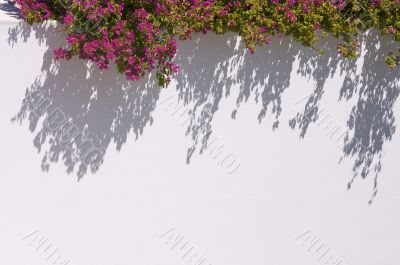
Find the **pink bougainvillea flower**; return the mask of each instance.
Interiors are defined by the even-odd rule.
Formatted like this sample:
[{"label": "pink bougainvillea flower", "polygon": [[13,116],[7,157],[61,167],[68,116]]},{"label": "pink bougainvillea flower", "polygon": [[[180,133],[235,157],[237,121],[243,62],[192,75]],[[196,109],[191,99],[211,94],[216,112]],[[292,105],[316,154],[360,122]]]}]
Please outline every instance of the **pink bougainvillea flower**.
[{"label": "pink bougainvillea flower", "polygon": [[[318,40],[320,33],[338,38],[342,42],[337,46],[339,54],[347,57],[354,58],[359,47],[358,34],[371,27],[391,36],[396,41],[400,41],[400,7],[399,0],[357,0],[358,8],[353,8],[354,3],[343,0],[267,0],[263,1],[247,0],[137,0],[133,1],[123,0],[16,0],[21,7],[25,20],[29,23],[39,23],[49,19],[56,20],[65,25],[67,46],[54,50],[56,59],[69,59],[74,56],[93,62],[102,70],[108,69],[110,63],[116,63],[119,72],[124,73],[129,80],[137,80],[154,70],[161,86],[167,85],[171,80],[170,76],[178,72],[178,66],[173,62],[177,51],[177,40],[190,39],[193,34],[213,32],[217,34],[232,32],[238,34],[249,51],[254,54],[257,47],[270,44],[273,36],[283,37],[287,35],[307,46],[314,46]],[[391,55],[385,59],[392,68],[400,63],[398,55]]]}]

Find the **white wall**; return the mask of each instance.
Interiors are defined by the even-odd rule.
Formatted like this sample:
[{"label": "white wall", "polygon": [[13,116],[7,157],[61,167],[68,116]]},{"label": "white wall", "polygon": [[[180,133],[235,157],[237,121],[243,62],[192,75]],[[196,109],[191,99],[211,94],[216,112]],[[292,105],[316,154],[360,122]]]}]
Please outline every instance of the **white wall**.
[{"label": "white wall", "polygon": [[[219,36],[212,35],[200,36],[179,44],[178,62],[182,69],[167,89],[157,87],[152,76],[138,82],[130,82],[115,73],[114,69],[102,73],[78,60],[53,62],[52,49],[63,43],[61,30],[52,25],[34,26],[1,23],[0,28],[1,133],[2,137],[0,199],[0,265],[51,264],[53,257],[47,261],[43,248],[35,251],[41,236],[73,264],[120,265],[136,264],[149,265],[196,264],[182,254],[192,245],[207,259],[201,265],[267,265],[292,265],[325,264],[315,258],[327,251],[348,265],[399,265],[400,221],[400,181],[398,177],[399,135],[395,133],[400,70],[390,71],[383,61],[383,55],[394,46],[371,34],[364,38],[362,56],[356,61],[341,60],[334,52],[322,56],[285,38],[257,51],[255,55],[248,54],[233,35]],[[94,174],[74,151],[61,143],[57,133],[47,128],[45,115],[38,119],[27,106],[31,106],[29,95],[35,92],[52,101],[52,106],[68,117],[104,155],[103,162]],[[181,250],[171,250],[165,238],[178,232],[190,243]],[[310,244],[311,234],[321,240],[308,252]],[[360,172],[366,169],[372,171],[363,179]],[[334,42],[328,42],[329,49],[334,49]],[[362,154],[373,160],[362,160]],[[158,237],[173,228],[167,236]],[[353,179],[353,184],[348,191],[348,183]],[[348,138],[339,137],[347,132]]]}]

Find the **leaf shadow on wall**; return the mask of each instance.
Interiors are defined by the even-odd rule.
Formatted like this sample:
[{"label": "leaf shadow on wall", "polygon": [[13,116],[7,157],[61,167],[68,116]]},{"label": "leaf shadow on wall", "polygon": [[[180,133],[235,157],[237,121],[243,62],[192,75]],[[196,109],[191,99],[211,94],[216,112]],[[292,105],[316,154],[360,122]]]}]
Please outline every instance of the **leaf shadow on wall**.
[{"label": "leaf shadow on wall", "polygon": [[[95,65],[89,66],[83,61],[77,59],[55,63],[53,59],[53,49],[60,46],[60,34],[57,27],[51,24],[30,26],[21,24],[10,31],[10,44],[17,42],[20,35],[26,41],[32,30],[38,41],[49,47],[43,58],[42,73],[27,90],[22,106],[18,114],[14,117],[12,121],[22,122],[28,120],[30,130],[35,133],[34,144],[39,153],[43,151],[42,170],[48,172],[50,164],[62,161],[66,167],[67,173],[77,172],[79,178],[83,177],[88,171],[96,172],[103,160],[95,164],[90,160],[85,163],[82,151],[86,151],[86,146],[81,147],[85,141],[89,141],[105,155],[107,149],[110,143],[114,142],[119,152],[128,139],[128,134],[133,133],[137,139],[143,132],[144,128],[153,122],[151,114],[159,97],[160,89],[155,84],[155,80],[147,77],[138,82],[131,82],[116,73],[115,69],[102,72],[98,71]],[[60,127],[48,126],[37,118],[49,117],[55,108],[59,108],[69,121],[68,125],[74,124],[77,129],[72,131],[71,126]],[[40,93],[39,101],[48,98],[52,100],[51,104],[41,116],[40,107],[33,111],[31,106],[35,93]]]},{"label": "leaf shadow on wall", "polygon": [[[394,44],[373,33],[367,33],[361,41],[366,47],[361,72],[357,70],[356,62],[339,58],[331,41],[322,42],[321,46],[327,50],[327,54],[321,55],[309,48],[305,48],[285,37],[281,39],[276,38],[270,46],[259,48],[254,56],[238,45],[238,38],[231,34],[220,36],[212,34],[205,36],[195,36],[192,40],[179,43],[179,50],[176,61],[181,66],[181,72],[175,76],[180,101],[190,108],[190,118],[186,133],[191,137],[192,143],[187,152],[188,163],[197,149],[202,154],[207,149],[212,132],[212,123],[223,99],[233,96],[232,86],[239,89],[232,116],[233,120],[240,110],[240,106],[253,99],[261,106],[257,119],[261,123],[270,113],[273,120],[272,130],[277,130],[281,125],[280,116],[282,112],[282,96],[291,84],[291,73],[295,68],[298,74],[308,78],[315,84],[313,93],[305,100],[304,109],[289,121],[289,127],[299,130],[299,137],[304,138],[310,125],[320,119],[320,102],[323,97],[326,81],[335,74],[340,73],[344,78],[343,84],[339,84],[340,95],[337,101],[344,100],[357,99],[347,123],[346,135],[343,139],[342,152],[343,159],[349,157],[354,161],[352,177],[349,182],[349,187],[358,176],[365,178],[372,174],[374,178],[373,197],[376,195],[384,143],[389,142],[395,131],[394,104],[398,96],[400,77],[399,68],[391,72],[382,59]],[[48,47],[43,59],[42,74],[28,90],[24,103],[32,92],[39,91],[51,99],[65,113],[105,154],[112,140],[120,151],[131,130],[137,139],[153,121],[152,114],[156,107],[160,94],[160,90],[152,76],[137,82],[130,82],[113,70],[99,72],[95,66],[88,67],[85,62],[76,60],[69,62],[54,63],[52,50],[60,45],[60,32],[54,25],[36,25],[32,27],[22,24],[9,31],[9,42],[11,46],[20,39],[26,41],[33,31],[37,40]],[[51,162],[63,161],[69,173],[74,172],[74,168],[78,166],[78,177],[84,176],[88,169],[73,149],[67,149],[58,139],[57,132],[51,131],[43,125],[38,126],[38,120],[23,103],[21,108],[14,120],[21,122],[28,120],[32,133],[39,127],[34,144],[40,153],[46,142],[51,143],[44,153],[42,168],[47,171]]]},{"label": "leaf shadow on wall", "polygon": [[287,38],[275,38],[270,46],[258,49],[253,56],[242,47],[237,49],[237,38],[232,35],[223,37],[214,35],[203,42],[201,37],[195,39],[194,43],[181,45],[177,60],[182,67],[182,73],[176,76],[181,100],[186,104],[194,103],[193,114],[187,133],[192,137],[193,143],[187,154],[189,160],[197,148],[201,154],[206,150],[212,131],[212,121],[222,98],[231,96],[231,87],[239,88],[239,94],[236,99],[236,107],[232,113],[232,118],[235,118],[241,105],[253,98],[261,107],[257,118],[260,124],[268,114],[274,119],[272,129],[277,129],[280,124],[280,116],[282,112],[282,96],[291,84],[291,74],[297,62],[296,73],[313,81],[315,90],[305,99],[304,110],[288,122],[291,129],[299,129],[299,137],[304,138],[310,125],[321,120],[321,111],[320,102],[323,97],[326,83],[333,75],[338,74],[344,77],[342,84],[337,84],[340,93],[338,101],[357,98],[357,103],[352,109],[340,144],[342,155],[340,162],[344,159],[353,160],[353,173],[348,185],[349,190],[353,182],[358,176],[365,178],[370,175],[375,179],[370,204],[377,193],[379,173],[382,167],[381,163],[384,143],[391,140],[396,128],[393,110],[400,88],[400,69],[390,70],[383,60],[384,56],[396,47],[393,42],[372,32],[365,34],[360,40],[366,51],[361,71],[357,71],[356,60],[350,60],[339,57],[335,48],[337,41],[331,39],[322,41],[319,47],[326,51],[325,56],[310,48],[305,48]]}]

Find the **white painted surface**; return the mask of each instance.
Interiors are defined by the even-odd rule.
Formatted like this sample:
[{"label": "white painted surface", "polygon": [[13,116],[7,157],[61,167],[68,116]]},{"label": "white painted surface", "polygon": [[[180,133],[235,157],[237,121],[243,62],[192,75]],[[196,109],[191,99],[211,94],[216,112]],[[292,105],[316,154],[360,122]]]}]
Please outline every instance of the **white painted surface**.
[{"label": "white painted surface", "polygon": [[[400,71],[389,72],[379,58],[387,50],[382,43],[380,49],[369,46],[357,62],[339,65],[336,56],[320,56],[285,39],[251,55],[236,45],[236,39],[231,36],[206,35],[181,44],[177,59],[182,69],[168,89],[159,89],[148,79],[136,83],[127,81],[112,70],[107,72],[89,71],[82,61],[53,63],[51,50],[61,43],[62,35],[50,25],[47,29],[13,24],[0,24],[0,71],[2,91],[0,117],[2,137],[0,199],[0,264],[15,265],[32,265],[47,264],[42,253],[29,246],[30,238],[22,239],[37,230],[70,260],[70,264],[125,265],[131,264],[156,265],[193,264],[184,262],[159,239],[159,235],[175,227],[208,261],[200,265],[248,265],[308,265],[316,262],[295,238],[310,229],[347,265],[399,265],[400,230],[398,160],[400,153],[400,137],[392,131],[396,124],[389,121],[391,111],[398,114],[398,104],[391,106],[398,93]],[[23,109],[22,102],[28,91],[41,91],[80,127],[88,126],[88,132],[95,144],[105,151],[104,162],[96,174],[88,173],[78,182],[76,174],[66,174],[67,166],[79,166],[80,160],[63,162],[62,156],[67,149],[58,148],[42,121],[35,127],[34,122]],[[348,192],[347,185],[353,173],[353,159],[345,157],[342,163],[338,162],[343,153],[327,135],[323,116],[309,126],[304,138],[300,139],[301,130],[290,128],[289,121],[299,112],[303,113],[309,95],[314,92],[315,97],[321,95],[319,107],[346,132],[351,109],[365,99],[367,108],[355,112],[356,134],[372,147],[376,155],[383,145],[382,169],[379,175],[378,193],[372,204],[368,204],[373,188],[373,174],[363,180],[358,176]],[[192,147],[196,134],[185,136],[188,124],[181,125],[189,115],[173,116],[169,99],[177,99],[180,94],[188,110],[198,107],[193,123],[201,128],[210,128],[225,152],[231,152],[241,166],[229,175],[208,152],[198,155],[203,137],[197,133],[198,146],[187,165],[187,150]],[[358,87],[348,101],[338,99],[344,81],[356,80]],[[43,172],[41,166],[44,155],[55,150],[60,155],[57,162],[51,162],[49,172]],[[197,119],[204,106],[211,107],[212,120]],[[34,140],[40,133],[46,137],[43,144]],[[20,112],[20,123],[10,121]],[[391,140],[385,139],[382,134],[393,135]],[[355,87],[348,84],[347,95]],[[359,91],[375,91],[366,96]],[[278,119],[279,128],[271,129]],[[371,36],[369,42],[375,45],[375,38]],[[262,119],[264,106],[269,107]],[[235,119],[230,118],[236,109]]]}]

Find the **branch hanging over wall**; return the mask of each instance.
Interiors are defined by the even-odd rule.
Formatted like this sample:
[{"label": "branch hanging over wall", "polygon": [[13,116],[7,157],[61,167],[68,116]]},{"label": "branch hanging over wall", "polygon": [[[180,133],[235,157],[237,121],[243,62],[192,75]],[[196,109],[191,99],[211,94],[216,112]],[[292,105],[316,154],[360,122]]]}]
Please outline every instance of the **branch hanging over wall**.
[{"label": "branch hanging over wall", "polygon": [[[39,23],[49,20],[55,20],[65,25],[68,45],[55,50],[56,59],[69,59],[76,56],[96,63],[100,70],[108,68],[110,62],[115,62],[119,72],[124,73],[129,80],[138,80],[148,72],[156,70],[159,83],[163,86],[168,85],[171,75],[178,71],[178,67],[173,61],[177,50],[176,39],[186,40],[196,33],[206,33],[210,31],[220,34],[235,32],[240,36],[251,53],[255,52],[257,46],[267,45],[272,41],[271,36],[291,36],[300,43],[318,50],[315,46],[321,38],[332,37],[339,39],[340,43],[337,47],[339,55],[350,58],[356,57],[359,44],[358,38],[361,32],[370,29],[376,29],[383,35],[388,35],[396,41],[400,40],[400,0],[315,0],[244,0],[240,1],[224,0],[102,0],[17,0],[28,23]],[[400,55],[395,51],[386,56],[385,60],[392,69],[400,63]]]}]

